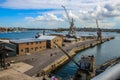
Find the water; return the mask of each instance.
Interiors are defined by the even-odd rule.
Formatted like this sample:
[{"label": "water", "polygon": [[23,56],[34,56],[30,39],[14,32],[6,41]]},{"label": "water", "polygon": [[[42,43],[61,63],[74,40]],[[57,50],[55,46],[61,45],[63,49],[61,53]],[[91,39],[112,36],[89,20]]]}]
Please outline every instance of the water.
[{"label": "water", "polygon": [[[95,65],[96,65],[100,64],[110,59],[115,57],[120,56],[119,50],[120,44],[120,34],[112,33],[110,33],[106,32],[108,33],[103,33],[104,37],[107,36],[115,36],[115,39],[104,43],[99,45],[92,48],[87,49],[78,53],[74,58],[77,62],[80,60],[81,55],[86,55],[84,54],[92,55],[92,53],[95,57],[95,62],[96,60]],[[31,31],[17,32],[1,33],[0,34],[0,38],[4,38],[15,39],[30,38],[35,37],[36,33],[38,33],[38,32],[42,34],[43,31],[39,30],[29,30]],[[55,74],[56,76],[65,80],[71,76],[73,76],[77,69],[76,65],[71,61],[69,61],[69,62],[59,69],[54,72],[54,76]],[[96,35],[96,33],[94,32],[78,32],[78,33],[80,36],[85,35],[91,34]],[[46,31],[46,34],[52,34],[50,33],[54,34],[55,32],[50,31]],[[63,33],[61,34],[66,34],[69,32],[62,32]],[[59,33],[56,34],[60,34],[61,32]]]},{"label": "water", "polygon": [[34,31],[36,30],[31,30],[33,31],[29,31],[19,32],[12,32],[4,33],[0,33],[0,38],[4,38],[15,39],[20,39],[27,38],[31,38],[35,36],[37,32],[42,32],[38,30]]},{"label": "water", "polygon": [[[41,30],[27,30],[29,31],[17,32],[6,32],[8,33],[4,32],[0,32],[0,38],[4,38],[13,39],[20,39],[27,38],[31,38],[35,37],[36,33],[38,33],[42,34],[43,31]],[[78,35],[82,36],[86,36],[90,34],[93,34],[90,36],[93,36],[97,34],[94,32],[77,32]],[[45,30],[46,34],[55,34],[56,32],[51,31],[47,30],[46,31]],[[65,34],[69,33],[66,31],[62,31],[64,32],[60,32],[58,33],[57,31],[57,34]],[[107,34],[107,36],[112,34],[110,33],[103,33],[105,37]]]},{"label": "water", "polygon": [[[101,44],[92,48],[89,48],[83,51],[79,52],[78,53],[74,58],[75,61],[79,62],[81,55],[94,55],[95,57],[95,65],[98,65],[104,63],[106,61],[116,57],[120,56],[119,50],[120,48],[119,49],[120,45],[120,34],[111,33],[112,37],[114,35],[116,38],[113,40],[111,40],[107,42]],[[69,61],[69,62],[59,69],[54,72],[53,74],[57,76],[58,78],[62,78],[62,80],[66,80],[72,76],[74,75],[78,68],[77,67],[72,61]]]}]

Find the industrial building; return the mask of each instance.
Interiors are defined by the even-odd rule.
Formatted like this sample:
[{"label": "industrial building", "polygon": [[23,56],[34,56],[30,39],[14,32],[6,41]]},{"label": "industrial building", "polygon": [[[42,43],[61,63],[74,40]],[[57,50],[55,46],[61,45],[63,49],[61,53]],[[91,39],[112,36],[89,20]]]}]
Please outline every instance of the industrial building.
[{"label": "industrial building", "polygon": [[46,35],[42,35],[36,39],[44,40],[48,41],[46,42],[47,44],[47,46],[46,44],[47,48],[56,48],[56,44],[55,46],[54,42],[60,46],[62,47],[63,42],[63,38],[59,36],[52,36],[48,35],[50,36]]},{"label": "industrial building", "polygon": [[30,54],[32,53],[41,51],[46,49],[46,40],[37,39],[31,38],[29,39],[22,39],[14,40],[10,40],[10,42],[16,45],[16,46],[17,51],[16,49],[17,53],[16,51],[17,55],[22,55],[31,53]]}]

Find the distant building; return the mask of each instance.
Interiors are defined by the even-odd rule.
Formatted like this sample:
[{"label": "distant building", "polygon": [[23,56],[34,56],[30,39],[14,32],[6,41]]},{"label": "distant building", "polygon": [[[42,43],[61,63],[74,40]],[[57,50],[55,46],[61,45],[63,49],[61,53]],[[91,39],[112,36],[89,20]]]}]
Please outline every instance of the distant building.
[{"label": "distant building", "polygon": [[46,44],[47,48],[56,48],[56,44],[55,46],[54,42],[60,46],[61,48],[63,43],[63,38],[59,36],[53,36],[42,35],[36,39],[45,40],[47,41],[47,46]]},{"label": "distant building", "polygon": [[10,42],[16,45],[17,49],[17,54],[19,55],[23,55],[28,53],[32,53],[41,51],[46,49],[46,40],[36,39],[33,38],[29,39],[22,39],[14,40],[10,40]]}]

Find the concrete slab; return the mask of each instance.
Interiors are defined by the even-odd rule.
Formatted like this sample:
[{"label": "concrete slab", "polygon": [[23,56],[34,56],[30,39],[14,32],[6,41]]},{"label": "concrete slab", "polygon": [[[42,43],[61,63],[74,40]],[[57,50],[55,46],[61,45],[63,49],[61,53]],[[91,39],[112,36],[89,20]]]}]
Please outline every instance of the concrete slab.
[{"label": "concrete slab", "polygon": [[6,70],[0,71],[0,80],[38,80],[36,79],[35,79],[24,74],[19,72],[12,69],[8,69]]},{"label": "concrete slab", "polygon": [[32,68],[34,67],[30,65],[23,62],[18,62],[20,63],[16,63],[12,65],[12,69],[13,69],[22,73],[23,73],[31,69]]}]

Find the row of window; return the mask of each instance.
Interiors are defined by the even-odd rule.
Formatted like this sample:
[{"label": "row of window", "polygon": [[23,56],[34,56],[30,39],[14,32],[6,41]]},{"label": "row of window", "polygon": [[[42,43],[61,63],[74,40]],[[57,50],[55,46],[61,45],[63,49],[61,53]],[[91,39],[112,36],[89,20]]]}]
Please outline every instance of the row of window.
[{"label": "row of window", "polygon": [[41,44],[41,42],[32,42],[30,43],[26,43],[27,45],[35,43],[37,44]]},{"label": "row of window", "polygon": [[59,40],[53,40],[56,42],[61,41]]},{"label": "row of window", "polygon": [[[34,49],[36,51],[39,49],[45,49],[47,47],[44,46],[39,47],[31,48],[32,51]],[[29,48],[25,48],[25,51],[25,52],[29,52],[30,49]],[[22,53],[24,50],[22,49],[21,50]]]},{"label": "row of window", "polygon": [[[37,44],[41,44],[41,42],[32,42],[30,43],[26,43],[27,45],[35,43]],[[55,40],[55,42],[58,42],[60,40]]]}]

